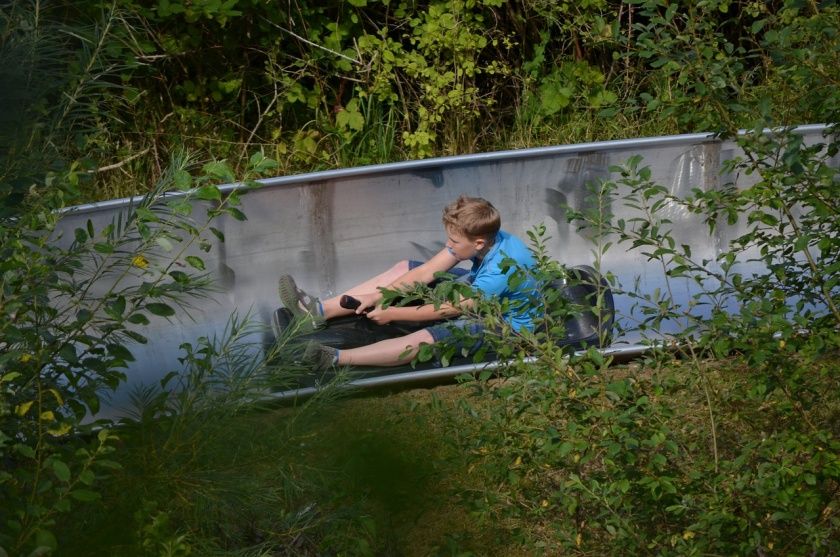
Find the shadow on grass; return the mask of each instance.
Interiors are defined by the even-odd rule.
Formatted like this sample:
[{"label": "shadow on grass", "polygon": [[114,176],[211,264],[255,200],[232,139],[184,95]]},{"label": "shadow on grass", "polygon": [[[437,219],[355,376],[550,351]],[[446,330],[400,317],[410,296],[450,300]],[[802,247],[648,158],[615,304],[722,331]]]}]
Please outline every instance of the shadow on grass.
[{"label": "shadow on grass", "polygon": [[333,526],[323,539],[326,547],[361,555],[485,555],[500,554],[497,536],[489,536],[461,502],[460,494],[475,487],[478,480],[468,474],[468,457],[453,443],[447,428],[454,426],[436,402],[436,392],[456,397],[466,394],[455,385],[430,391],[403,391],[382,396],[361,396],[339,402],[308,420],[304,427],[308,432],[297,461],[321,471],[321,504],[336,516]]},{"label": "shadow on grass", "polygon": [[466,394],[458,386],[450,386],[428,391],[403,391],[383,396],[364,395],[332,401],[316,408],[284,407],[236,416],[208,434],[206,424],[173,437],[164,421],[149,429],[140,427],[125,431],[119,452],[123,469],[115,473],[96,510],[62,524],[62,555],[284,555],[309,556],[350,555],[402,556],[427,555],[500,555],[498,534],[488,534],[464,506],[459,495],[479,481],[467,473],[467,457],[450,441],[448,429],[452,426],[440,404],[435,404],[435,391],[455,399]]}]

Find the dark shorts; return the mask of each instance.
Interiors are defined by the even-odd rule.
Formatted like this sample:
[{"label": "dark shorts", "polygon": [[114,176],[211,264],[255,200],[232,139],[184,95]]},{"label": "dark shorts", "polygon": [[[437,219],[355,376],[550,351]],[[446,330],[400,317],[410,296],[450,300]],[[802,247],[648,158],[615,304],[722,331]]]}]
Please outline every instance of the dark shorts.
[{"label": "dark shorts", "polygon": [[[474,353],[482,344],[481,339],[484,329],[484,325],[479,321],[472,319],[453,319],[429,326],[425,329],[430,333],[436,343],[451,339],[454,337],[453,329],[461,329],[468,333],[473,339],[466,342],[457,341],[456,347],[459,350],[469,344],[468,348],[470,353]],[[455,280],[459,282],[469,283],[469,272],[465,269],[456,267],[447,272],[455,276]],[[409,270],[413,269],[423,264],[423,261],[409,260]],[[446,279],[437,279],[429,285],[434,286]]]},{"label": "dark shorts", "polygon": [[484,330],[484,325],[479,321],[471,319],[451,319],[425,328],[431,335],[436,343],[448,340],[454,337],[453,329],[462,329],[472,337],[468,342],[457,341],[457,347],[461,348],[470,343],[470,352],[477,350],[481,344],[481,340]]}]

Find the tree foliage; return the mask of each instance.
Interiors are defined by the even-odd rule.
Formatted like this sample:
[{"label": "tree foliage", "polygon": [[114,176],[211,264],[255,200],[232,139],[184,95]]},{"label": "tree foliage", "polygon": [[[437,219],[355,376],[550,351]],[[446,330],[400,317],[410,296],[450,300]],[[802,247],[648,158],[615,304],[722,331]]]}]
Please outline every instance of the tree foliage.
[{"label": "tree foliage", "polygon": [[834,2],[688,2],[595,0],[581,3],[510,0],[405,1],[359,0],[327,4],[305,1],[270,3],[255,0],[138,2],[133,0],[33,3],[19,0],[4,8],[2,47],[6,102],[21,109],[6,114],[12,119],[55,123],[37,131],[21,127],[14,142],[4,140],[7,164],[34,146],[33,133],[49,145],[52,160],[81,161],[88,168],[104,168],[85,189],[87,197],[129,193],[116,184],[115,173],[160,173],[168,154],[183,144],[244,167],[247,152],[256,146],[280,162],[284,172],[503,148],[622,137],[628,128],[650,133],[710,131],[731,132],[760,120],[768,126],[822,121],[828,93],[837,85],[838,8]]},{"label": "tree foliage", "polygon": [[[548,552],[577,555],[832,555],[840,551],[840,519],[835,512],[840,484],[838,380],[840,337],[837,195],[839,171],[832,163],[840,146],[835,126],[816,144],[806,145],[795,132],[758,130],[739,139],[746,156],[728,162],[733,176],[753,174],[758,178],[748,187],[727,186],[679,199],[655,181],[639,155],[612,169],[615,178],[594,185],[592,210],[569,213],[570,220],[591,232],[596,260],[612,249],[624,249],[646,260],[646,282],[659,273],[661,287],[653,291],[612,281],[614,293],[632,300],[636,316],[619,316],[624,328],[642,334],[653,346],[643,366],[619,372],[608,368],[611,357],[592,350],[571,356],[555,344],[558,334],[488,337],[511,360],[510,377],[497,383],[470,382],[482,396],[463,402],[463,417],[473,424],[457,441],[489,475],[488,487],[473,494],[472,506],[496,524],[512,523],[526,548],[538,543]],[[712,234],[718,227],[740,223],[742,232],[711,258],[699,259],[679,239],[678,224],[669,218],[675,208],[702,218]],[[548,331],[562,327],[568,308],[547,304]],[[536,363],[525,362],[517,351],[524,339]],[[691,283],[693,293],[687,303],[675,295]],[[541,257],[542,275],[557,271]],[[621,219],[605,209],[621,205]]]},{"label": "tree foliage", "polygon": [[[109,224],[97,227],[91,220],[75,230],[72,239],[56,235],[67,172],[53,177],[32,199],[35,203],[0,221],[0,340],[0,462],[0,497],[4,502],[1,513],[0,547],[13,555],[50,552],[58,547],[52,529],[60,515],[100,498],[95,485],[119,465],[110,458],[116,437],[110,423],[95,423],[102,397],[126,380],[125,369],[133,361],[132,344],[148,342],[142,331],[153,319],[169,319],[179,312],[188,315],[194,302],[207,296],[213,287],[200,254],[213,248],[210,239],[224,239],[211,223],[223,214],[240,220],[239,191],[221,192],[215,183],[232,175],[225,163],[208,163],[196,178],[188,172],[194,163],[187,156],[174,159],[150,193],[118,212]],[[270,166],[270,161],[259,155],[252,158],[255,167]]]}]

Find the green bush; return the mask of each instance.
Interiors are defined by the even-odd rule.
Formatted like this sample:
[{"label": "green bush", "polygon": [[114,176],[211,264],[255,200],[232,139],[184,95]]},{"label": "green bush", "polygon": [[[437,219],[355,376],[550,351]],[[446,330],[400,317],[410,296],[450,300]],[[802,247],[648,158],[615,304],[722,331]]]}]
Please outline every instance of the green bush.
[{"label": "green bush", "polygon": [[[840,551],[840,520],[836,513],[836,492],[840,485],[838,377],[838,286],[836,196],[838,170],[830,164],[839,144],[833,128],[822,143],[806,146],[798,135],[786,131],[748,134],[739,140],[746,156],[726,163],[736,172],[758,175],[754,185],[739,189],[732,185],[679,200],[655,182],[638,156],[612,171],[620,178],[595,185],[596,211],[569,214],[572,221],[590,230],[598,256],[615,245],[638,251],[661,273],[665,285],[658,294],[614,284],[615,293],[633,298],[642,320],[635,326],[658,346],[641,366],[614,373],[602,355],[592,351],[568,357],[547,338],[536,336],[529,353],[536,354],[536,365],[517,364],[502,383],[473,383],[483,396],[464,406],[475,422],[473,435],[460,438],[498,488],[478,494],[477,508],[492,520],[509,522],[523,544],[546,544],[553,550],[578,554],[645,555],[751,554],[832,555]],[[676,206],[701,217],[712,232],[721,223],[741,222],[743,232],[712,261],[694,259],[689,246],[677,243],[668,214]],[[677,280],[689,280],[699,288],[689,303],[678,304],[672,293]],[[637,212],[635,217],[618,219],[604,208],[620,206]],[[744,271],[738,263],[756,262],[762,272]],[[672,321],[681,324],[680,332],[663,335]],[[552,533],[528,525],[536,521]]]},{"label": "green bush", "polygon": [[826,69],[837,66],[838,10],[833,2],[815,4],[791,0],[777,3],[687,2],[598,0],[579,3],[516,0],[392,2],[365,0],[332,4],[297,2],[293,7],[257,1],[149,3],[121,0],[105,9],[97,2],[30,3],[22,0],[9,3],[0,16],[0,100],[12,109],[0,116],[0,155],[6,159],[0,173],[14,173],[17,194],[29,187],[26,160],[61,168],[74,161],[90,173],[79,189],[86,200],[136,194],[135,185],[158,178],[169,157],[183,145],[210,158],[229,160],[237,174],[245,171],[248,153],[259,149],[278,160],[283,173],[508,148],[682,132],[731,132],[754,124],[787,125],[821,121],[830,105],[836,115],[836,76]]},{"label": "green bush", "polygon": [[[168,318],[180,311],[189,313],[191,301],[206,296],[212,285],[201,257],[193,253],[211,250],[211,238],[224,239],[211,222],[222,215],[244,220],[244,214],[237,207],[240,193],[236,189],[223,194],[214,182],[232,180],[232,171],[222,162],[206,164],[200,177],[191,177],[189,156],[175,159],[151,193],[118,212],[111,223],[97,230],[90,219],[69,238],[57,237],[64,176],[54,176],[41,192],[30,192],[31,206],[0,222],[2,291],[0,295],[2,351],[0,365],[0,458],[4,464],[0,480],[0,495],[3,500],[0,546],[13,555],[55,551],[58,542],[51,532],[58,516],[99,498],[96,485],[118,466],[112,456],[116,435],[107,423],[95,422],[102,396],[125,381],[124,369],[133,359],[131,344],[147,342],[141,330],[154,318]],[[257,154],[251,160],[256,171],[272,166],[273,162]]]}]

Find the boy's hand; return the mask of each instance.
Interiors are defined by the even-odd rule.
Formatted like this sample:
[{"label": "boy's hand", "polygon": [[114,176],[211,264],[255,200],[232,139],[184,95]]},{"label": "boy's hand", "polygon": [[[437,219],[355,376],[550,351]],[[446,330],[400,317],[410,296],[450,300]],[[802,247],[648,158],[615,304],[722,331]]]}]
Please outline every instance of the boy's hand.
[{"label": "boy's hand", "polygon": [[[381,294],[377,292],[375,293],[354,295],[353,297],[359,300],[360,304],[355,310],[356,315],[363,314],[367,310],[375,306],[381,299]],[[370,312],[366,315],[370,318]]]},{"label": "boy's hand", "polygon": [[379,325],[385,325],[393,320],[393,308],[388,308],[384,309],[377,305],[375,308],[369,311],[366,315],[368,319],[374,322]]}]

